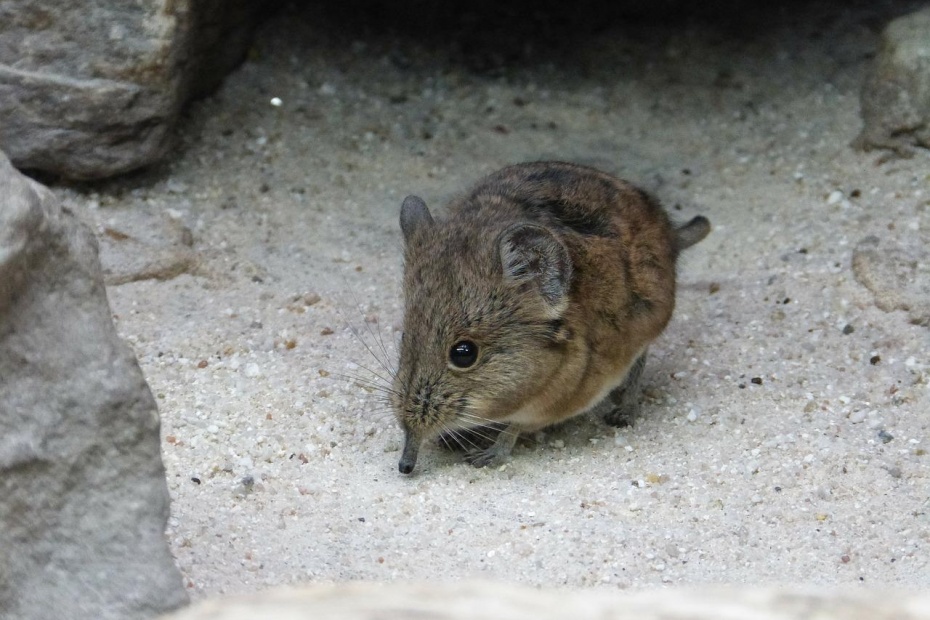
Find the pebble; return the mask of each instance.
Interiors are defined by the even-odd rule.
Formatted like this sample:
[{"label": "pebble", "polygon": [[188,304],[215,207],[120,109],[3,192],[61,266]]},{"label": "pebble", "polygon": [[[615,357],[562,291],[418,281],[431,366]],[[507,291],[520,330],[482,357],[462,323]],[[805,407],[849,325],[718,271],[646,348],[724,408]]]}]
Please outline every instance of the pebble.
[{"label": "pebble", "polygon": [[255,378],[261,375],[261,371],[259,366],[253,362],[246,365],[244,371],[245,376],[249,378]]},{"label": "pebble", "polygon": [[826,201],[828,205],[838,204],[843,198],[843,193],[838,190],[833,190],[829,195]]},{"label": "pebble", "polygon": [[849,414],[848,418],[850,422],[856,424],[860,423],[864,421],[866,417],[865,411],[860,410],[854,411]]},{"label": "pebble", "polygon": [[[169,193],[178,194],[183,194],[187,192],[188,188],[186,184],[177,180],[171,179],[166,184],[166,188]],[[169,208],[167,211],[169,216],[173,219],[180,219],[182,214],[177,210]]]}]

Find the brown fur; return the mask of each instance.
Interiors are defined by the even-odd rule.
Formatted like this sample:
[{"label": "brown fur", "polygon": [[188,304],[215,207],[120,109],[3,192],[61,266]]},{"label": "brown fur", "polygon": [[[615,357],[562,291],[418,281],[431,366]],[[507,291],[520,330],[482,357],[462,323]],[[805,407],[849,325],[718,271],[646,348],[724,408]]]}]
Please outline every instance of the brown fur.
[{"label": "brown fur", "polygon": [[[494,422],[510,423],[491,448],[472,454],[472,460],[480,466],[506,455],[519,433],[540,429],[593,408],[622,385],[631,367],[666,326],[672,315],[675,297],[675,263],[679,251],[706,236],[710,224],[702,217],[677,230],[655,200],[630,184],[591,168],[554,161],[509,166],[482,180],[470,193],[448,205],[448,218],[434,222],[420,199],[408,198],[400,216],[405,236],[405,314],[399,366],[393,386],[393,405],[407,437],[400,468],[405,473],[412,471],[418,448],[428,438]],[[478,361],[468,369],[457,368],[449,361],[450,347],[464,339],[478,345]]]}]

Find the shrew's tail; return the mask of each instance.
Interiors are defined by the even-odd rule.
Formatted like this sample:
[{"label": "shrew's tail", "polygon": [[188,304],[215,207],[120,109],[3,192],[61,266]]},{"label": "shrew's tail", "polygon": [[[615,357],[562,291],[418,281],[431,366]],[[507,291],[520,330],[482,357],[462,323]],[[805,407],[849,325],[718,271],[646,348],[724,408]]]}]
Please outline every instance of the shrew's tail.
[{"label": "shrew's tail", "polygon": [[676,229],[676,248],[679,252],[697,243],[706,237],[711,230],[711,225],[709,220],[703,216],[696,216],[687,223],[681,226]]}]

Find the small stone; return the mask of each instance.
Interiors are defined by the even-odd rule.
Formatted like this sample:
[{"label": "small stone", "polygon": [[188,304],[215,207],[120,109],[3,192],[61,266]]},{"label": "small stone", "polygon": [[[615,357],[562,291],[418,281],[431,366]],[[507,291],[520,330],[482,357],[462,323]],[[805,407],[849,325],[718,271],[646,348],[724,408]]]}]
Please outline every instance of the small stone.
[{"label": "small stone", "polygon": [[253,362],[246,365],[244,371],[244,375],[249,378],[254,378],[260,376],[261,372],[260,367],[255,363]]},{"label": "small stone", "polygon": [[750,380],[752,384],[758,385],[762,385],[763,381],[761,377],[754,377]]},{"label": "small stone", "polygon": [[886,444],[890,442],[894,439],[894,436],[889,433],[883,429],[878,432],[878,437],[882,442]]},{"label": "small stone", "polygon": [[912,324],[930,326],[930,296],[926,295],[930,287],[930,251],[921,239],[904,236],[894,241],[883,241],[873,235],[863,239],[856,247],[853,253],[852,266],[855,279],[872,292],[877,307],[886,312],[907,311]]},{"label": "small stone", "polygon": [[826,201],[828,205],[838,204],[843,198],[843,193],[838,190],[833,190],[828,196]]},{"label": "small stone", "polygon": [[851,324],[847,324],[843,327],[842,332],[845,336],[846,335],[852,334],[855,330],[855,329]]},{"label": "small stone", "polygon": [[870,357],[869,361],[871,365],[876,365],[880,363],[881,359],[880,355],[877,355],[877,354]]}]

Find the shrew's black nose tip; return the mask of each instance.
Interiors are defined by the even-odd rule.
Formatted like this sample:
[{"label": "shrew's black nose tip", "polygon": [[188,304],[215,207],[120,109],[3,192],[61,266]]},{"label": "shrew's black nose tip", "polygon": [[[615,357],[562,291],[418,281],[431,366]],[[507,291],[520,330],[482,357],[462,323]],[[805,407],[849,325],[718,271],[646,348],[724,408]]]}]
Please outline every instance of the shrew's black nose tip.
[{"label": "shrew's black nose tip", "polygon": [[417,460],[419,445],[419,440],[412,436],[411,432],[405,432],[405,443],[398,467],[401,474],[409,474],[414,470]]}]

